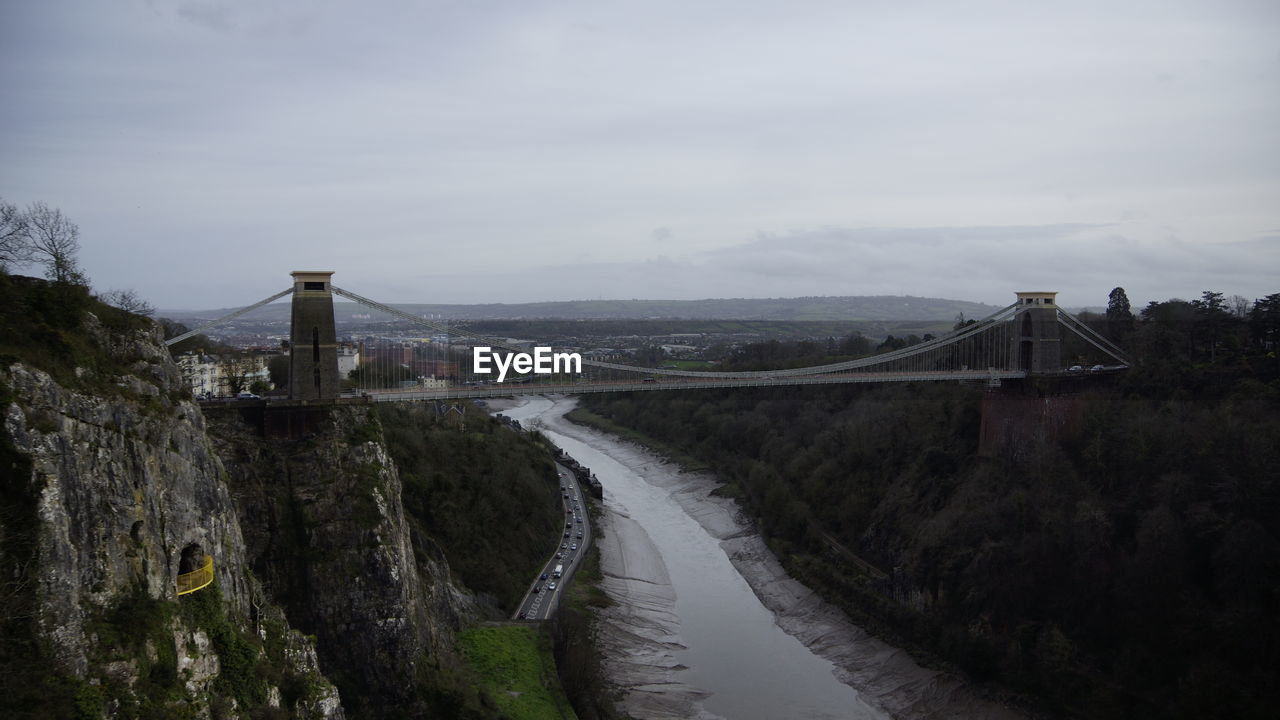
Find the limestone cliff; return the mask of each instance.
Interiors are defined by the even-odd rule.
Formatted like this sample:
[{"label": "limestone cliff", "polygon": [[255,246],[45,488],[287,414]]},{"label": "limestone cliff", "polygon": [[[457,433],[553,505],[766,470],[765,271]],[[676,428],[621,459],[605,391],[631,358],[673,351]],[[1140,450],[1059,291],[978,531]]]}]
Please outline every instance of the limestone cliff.
[{"label": "limestone cliff", "polygon": [[[453,631],[474,612],[471,597],[450,582],[448,565],[429,546],[415,548],[402,504],[400,478],[382,442],[382,433],[369,406],[230,409],[210,412],[210,430],[228,472],[233,494],[245,526],[249,559],[271,594],[286,610],[293,625],[317,637],[321,666],[341,689],[345,705],[360,717],[420,716],[426,713],[417,700],[420,673],[452,644]],[[306,433],[280,431],[306,424]]]},{"label": "limestone cliff", "polygon": [[[257,705],[312,717],[343,718],[335,688],[320,675],[313,647],[266,604],[248,568],[240,519],[198,407],[185,398],[177,370],[149,322],[124,330],[109,328],[87,309],[72,330],[93,354],[57,378],[37,367],[47,346],[34,346],[35,364],[9,354],[0,368],[4,447],[3,512],[0,516],[0,569],[4,570],[2,668],[10,716],[62,715],[68,707],[84,717],[221,716]],[[184,562],[205,554],[213,558],[216,583],[179,599],[175,582]],[[28,687],[27,674],[36,681],[75,697],[50,697],[48,688]],[[46,345],[61,350],[56,327]]]}]

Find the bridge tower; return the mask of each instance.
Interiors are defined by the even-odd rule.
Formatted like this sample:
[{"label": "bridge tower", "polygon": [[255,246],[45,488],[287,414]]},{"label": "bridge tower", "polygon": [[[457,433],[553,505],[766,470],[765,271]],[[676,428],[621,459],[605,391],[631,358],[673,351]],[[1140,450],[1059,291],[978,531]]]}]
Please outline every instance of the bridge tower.
[{"label": "bridge tower", "polygon": [[301,400],[328,399],[339,397],[341,388],[339,380],[336,334],[331,286],[332,271],[295,271],[291,273],[294,280],[291,319],[291,349],[289,391],[290,399]]},{"label": "bridge tower", "polygon": [[1062,369],[1061,360],[1061,341],[1057,315],[1056,292],[1016,292],[1018,310],[1013,320],[1016,331],[1010,336],[1014,345],[1011,356],[1017,359],[1017,367],[1033,375],[1058,372]]}]

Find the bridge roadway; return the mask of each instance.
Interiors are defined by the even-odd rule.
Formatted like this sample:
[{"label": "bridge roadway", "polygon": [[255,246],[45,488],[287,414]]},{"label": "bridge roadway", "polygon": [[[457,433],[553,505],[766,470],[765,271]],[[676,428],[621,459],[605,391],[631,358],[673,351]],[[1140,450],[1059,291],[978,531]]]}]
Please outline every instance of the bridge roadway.
[{"label": "bridge roadway", "polygon": [[580,381],[565,383],[531,381],[527,382],[511,381],[500,383],[421,390],[399,389],[361,391],[361,395],[377,402],[496,397],[501,396],[546,394],[579,394],[605,392],[659,390],[679,390],[732,387],[765,387],[859,383],[944,381],[972,381],[998,385],[1001,380],[1026,378],[1028,372],[1021,370],[987,369],[982,370],[854,373],[846,372],[823,375],[746,378],[700,378],[660,376],[651,379],[624,381]]}]

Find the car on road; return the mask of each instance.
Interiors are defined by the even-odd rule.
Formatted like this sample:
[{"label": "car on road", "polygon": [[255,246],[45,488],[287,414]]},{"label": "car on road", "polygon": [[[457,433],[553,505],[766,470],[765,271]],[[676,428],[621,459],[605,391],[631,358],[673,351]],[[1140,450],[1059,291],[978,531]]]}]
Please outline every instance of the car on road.
[{"label": "car on road", "polygon": [[544,580],[548,579],[548,574],[543,572],[540,576],[540,580]]},{"label": "car on road", "polygon": [[1089,369],[1089,372],[1097,372],[1105,370],[1104,366],[1100,364],[1096,364]]},{"label": "car on road", "polygon": [[554,582],[550,582],[547,586],[548,591],[553,591],[557,588],[557,584]]},{"label": "car on road", "polygon": [[526,617],[526,613],[524,612],[520,612],[518,616],[519,619],[525,619]]},{"label": "car on road", "polygon": [[1083,372],[1083,367],[1080,365],[1072,365],[1066,370],[1070,373],[1078,373]]},{"label": "car on road", "polygon": [[570,551],[578,549],[578,545],[575,543],[570,546]]},{"label": "car on road", "polygon": [[253,399],[261,399],[259,395],[251,392],[239,392],[236,397],[240,400]]},{"label": "car on road", "polygon": [[555,556],[557,559],[561,559],[562,558],[564,553],[562,552],[557,552]]},{"label": "car on road", "polygon": [[583,534],[582,532],[578,532],[576,536],[578,540],[583,538]]},{"label": "car on road", "polygon": [[535,585],[533,589],[533,593],[537,593],[541,592],[542,588],[542,585],[538,584],[540,585]]}]

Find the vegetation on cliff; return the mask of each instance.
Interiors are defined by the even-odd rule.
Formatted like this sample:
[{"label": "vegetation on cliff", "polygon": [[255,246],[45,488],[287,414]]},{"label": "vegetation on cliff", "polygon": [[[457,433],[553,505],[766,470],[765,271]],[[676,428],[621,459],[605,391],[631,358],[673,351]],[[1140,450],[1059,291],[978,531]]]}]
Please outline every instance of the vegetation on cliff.
[{"label": "vegetation on cliff", "polygon": [[1057,436],[1029,434],[982,457],[978,451],[982,390],[949,385],[808,388],[585,396],[590,411],[688,454],[714,469],[749,511],[789,570],[870,629],[962,668],[978,680],[993,680],[1027,694],[1050,713],[1094,717],[1269,717],[1280,701],[1272,676],[1280,654],[1280,398],[1273,318],[1280,304],[1259,301],[1262,311],[1229,313],[1215,292],[1196,302],[1153,303],[1126,327],[1105,327],[1134,351],[1137,367],[1115,385],[1074,396],[1072,417]]},{"label": "vegetation on cliff", "polygon": [[377,408],[387,447],[400,473],[405,508],[416,532],[442,548],[452,570],[468,588],[491,598],[503,617],[510,616],[527,589],[530,580],[555,547],[562,521],[557,489],[558,482],[549,448],[511,431],[491,416],[472,408],[465,414],[438,415],[433,404],[379,404]]},{"label": "vegetation on cliff", "polygon": [[128,336],[138,332],[149,332],[153,326],[151,320],[100,301],[85,286],[67,283],[58,283],[0,272],[0,326],[6,329],[0,336],[0,365],[19,361],[48,373],[63,387],[108,395],[128,393],[116,380],[130,373],[137,358],[128,353]]}]

